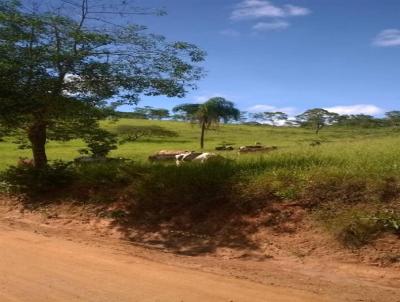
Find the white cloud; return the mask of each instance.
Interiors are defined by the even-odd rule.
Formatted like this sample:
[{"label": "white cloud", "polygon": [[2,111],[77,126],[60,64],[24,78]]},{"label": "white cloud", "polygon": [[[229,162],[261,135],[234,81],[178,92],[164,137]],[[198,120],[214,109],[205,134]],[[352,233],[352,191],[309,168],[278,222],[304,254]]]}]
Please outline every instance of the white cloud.
[{"label": "white cloud", "polygon": [[240,32],[237,31],[232,29],[223,29],[225,30],[221,30],[219,33],[222,35],[230,37],[239,37],[241,35]]},{"label": "white cloud", "polygon": [[295,16],[304,16],[310,14],[311,12],[308,8],[300,7],[292,5],[279,6],[273,5],[270,1],[262,0],[244,0],[236,6],[231,15],[231,20],[254,19],[266,17],[279,17],[283,18]]},{"label": "white cloud", "polygon": [[400,30],[398,29],[386,29],[379,33],[376,37],[373,42],[373,45],[381,47],[385,47],[400,46]]},{"label": "white cloud", "polygon": [[247,112],[248,111],[252,113],[263,112],[270,112],[272,111],[277,112],[277,111],[286,113],[289,115],[294,115],[297,111],[298,110],[294,107],[278,107],[270,105],[262,104],[258,104],[247,108]]},{"label": "white cloud", "polygon": [[311,10],[307,8],[291,5],[285,5],[286,13],[287,11],[288,16],[305,16],[311,13]]},{"label": "white cloud", "polygon": [[380,114],[384,112],[384,109],[381,108],[374,105],[368,104],[356,104],[358,105],[340,106],[336,106],[325,108],[326,110],[340,114],[344,114],[348,115],[353,114],[360,114],[375,115]]},{"label": "white cloud", "polygon": [[288,28],[290,25],[290,23],[286,21],[280,20],[275,20],[277,21],[269,22],[260,22],[254,25],[253,28],[254,30],[259,31],[265,31],[282,30]]}]

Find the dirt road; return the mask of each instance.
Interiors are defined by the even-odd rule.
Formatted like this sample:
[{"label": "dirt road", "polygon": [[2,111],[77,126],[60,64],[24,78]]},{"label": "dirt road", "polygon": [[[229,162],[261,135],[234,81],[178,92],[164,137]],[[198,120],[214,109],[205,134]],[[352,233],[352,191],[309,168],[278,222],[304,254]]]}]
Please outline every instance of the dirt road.
[{"label": "dirt road", "polygon": [[[350,261],[338,261],[330,256],[308,257],[289,257],[285,256],[269,258],[254,256],[245,252],[234,253],[230,250],[221,250],[217,254],[190,256],[177,254],[161,248],[152,246],[142,246],[121,239],[120,234],[102,220],[95,223],[80,216],[73,218],[69,215],[55,218],[47,213],[26,211],[19,207],[10,207],[6,202],[3,207],[0,201],[0,302],[37,302],[56,301],[113,302],[158,301],[163,302],[216,301],[233,302],[248,301],[285,302],[294,301],[327,301],[400,302],[400,278],[399,269],[392,267],[378,267]],[[68,212],[63,208],[57,210],[63,213]]]},{"label": "dirt road", "polygon": [[99,246],[90,246],[54,237],[47,237],[32,232],[0,228],[0,301],[4,302],[25,301],[29,302],[60,301],[110,302],[137,301],[251,301],[279,301],[283,302],[294,301],[323,301],[320,297],[299,291],[267,286],[243,280],[158,263],[136,257],[119,254],[110,249]]}]

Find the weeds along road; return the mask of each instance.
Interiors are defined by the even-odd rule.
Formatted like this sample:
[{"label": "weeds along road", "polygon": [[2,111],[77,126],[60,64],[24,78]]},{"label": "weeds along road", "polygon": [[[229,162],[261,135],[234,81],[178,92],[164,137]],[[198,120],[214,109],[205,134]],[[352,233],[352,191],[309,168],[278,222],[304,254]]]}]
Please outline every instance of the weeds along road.
[{"label": "weeds along road", "polygon": [[146,301],[205,301],[209,302],[216,301],[257,301],[286,302],[305,301],[310,302],[323,300],[318,296],[299,291],[267,286],[247,281],[154,262],[138,257],[119,254],[100,245],[78,243],[55,237],[48,237],[29,231],[9,228],[0,225],[0,301],[5,302],[25,301],[29,302],[62,301],[108,302],[115,301],[121,302]]}]

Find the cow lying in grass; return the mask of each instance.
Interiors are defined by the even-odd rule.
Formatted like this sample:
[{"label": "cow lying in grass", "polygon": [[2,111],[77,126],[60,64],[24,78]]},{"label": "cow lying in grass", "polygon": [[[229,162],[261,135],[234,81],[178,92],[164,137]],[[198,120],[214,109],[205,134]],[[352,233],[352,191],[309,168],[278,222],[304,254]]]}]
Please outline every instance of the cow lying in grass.
[{"label": "cow lying in grass", "polygon": [[179,166],[183,163],[186,162],[198,162],[203,163],[207,162],[211,160],[218,160],[223,159],[223,157],[214,153],[205,152],[203,153],[191,151],[192,152],[187,152],[177,155],[176,156],[176,165]]},{"label": "cow lying in grass", "polygon": [[149,156],[149,160],[153,162],[168,161],[175,160],[177,166],[180,166],[184,162],[198,162],[203,163],[208,161],[212,159],[223,159],[223,157],[214,153],[205,152],[185,151],[162,150],[153,155]]},{"label": "cow lying in grass", "polygon": [[148,159],[153,162],[164,161],[171,161],[175,160],[176,156],[185,153],[189,152],[188,151],[170,150],[162,150],[152,155],[150,155]]}]

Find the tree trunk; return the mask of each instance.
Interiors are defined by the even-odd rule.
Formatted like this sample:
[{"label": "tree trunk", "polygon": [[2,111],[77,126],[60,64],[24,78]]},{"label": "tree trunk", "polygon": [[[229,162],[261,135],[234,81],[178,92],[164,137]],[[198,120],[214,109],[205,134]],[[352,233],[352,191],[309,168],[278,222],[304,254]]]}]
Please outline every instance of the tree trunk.
[{"label": "tree trunk", "polygon": [[201,127],[201,131],[200,146],[202,150],[204,147],[204,137],[206,126],[206,124],[203,120]]},{"label": "tree trunk", "polygon": [[46,124],[41,121],[35,121],[28,130],[28,138],[31,143],[34,163],[35,168],[42,168],[47,165],[47,157],[45,147],[47,135],[46,134]]},{"label": "tree trunk", "polygon": [[317,124],[316,131],[316,135],[318,135],[320,130],[322,127],[322,125],[321,124]]}]

